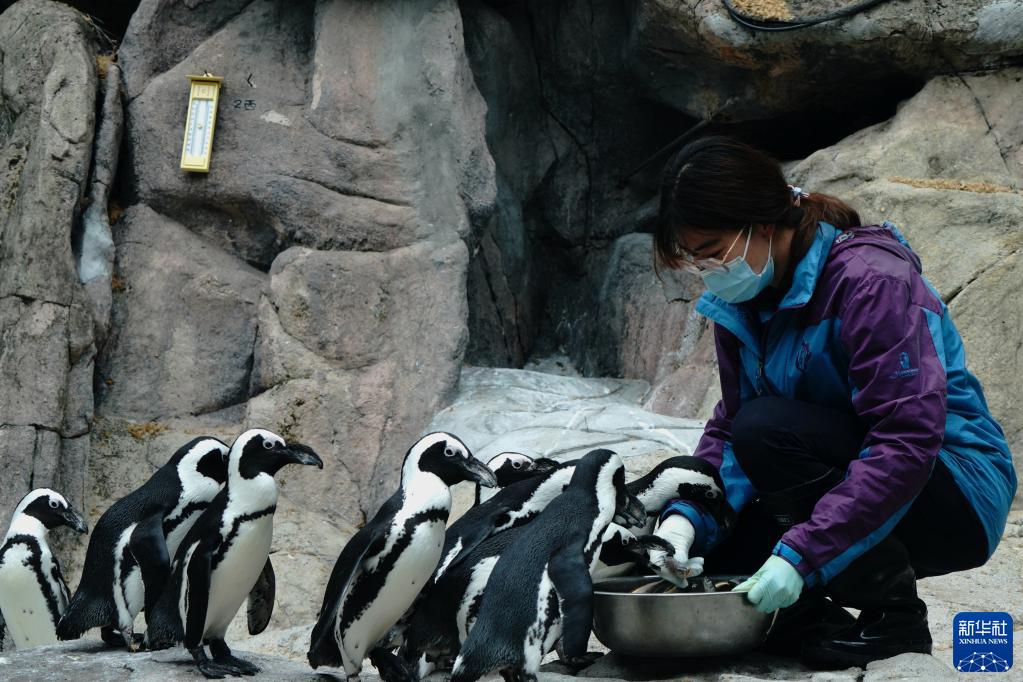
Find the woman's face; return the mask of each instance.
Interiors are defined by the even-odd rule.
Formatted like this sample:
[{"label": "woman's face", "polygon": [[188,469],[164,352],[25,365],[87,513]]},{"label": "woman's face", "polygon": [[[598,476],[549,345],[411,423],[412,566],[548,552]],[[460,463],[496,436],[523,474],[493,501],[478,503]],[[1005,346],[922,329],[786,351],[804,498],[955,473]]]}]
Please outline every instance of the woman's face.
[{"label": "woman's face", "polygon": [[[773,226],[752,224],[752,233],[749,227],[724,231],[707,231],[692,229],[684,231],[678,238],[679,245],[697,260],[711,258],[727,262],[745,254],[745,259],[755,273],[760,273],[766,264],[771,243],[771,236],[774,230]],[[749,238],[749,249],[745,247]]]}]

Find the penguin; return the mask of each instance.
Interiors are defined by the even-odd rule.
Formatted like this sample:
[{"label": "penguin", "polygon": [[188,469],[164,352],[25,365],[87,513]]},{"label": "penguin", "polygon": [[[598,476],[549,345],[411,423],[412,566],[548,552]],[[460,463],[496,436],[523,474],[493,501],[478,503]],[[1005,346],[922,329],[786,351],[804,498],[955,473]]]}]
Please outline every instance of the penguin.
[{"label": "penguin", "polygon": [[[445,548],[445,559],[409,617],[399,655],[410,666],[417,666],[421,678],[433,670],[433,661],[443,661],[456,653],[473,625],[485,587],[498,558],[519,530],[519,526],[533,519],[556,497],[567,488],[578,460],[561,463],[554,471],[526,482],[513,484],[477,508],[471,509],[448,529]],[[628,556],[630,564],[644,557],[647,547],[664,547],[667,543],[659,538],[638,542],[624,526],[613,523],[611,527],[619,528],[632,539]],[[629,521],[617,514],[614,520],[625,524]],[[460,553],[453,557],[451,550],[457,548]]]},{"label": "penguin", "polygon": [[642,525],[646,513],[641,503],[626,489],[624,464],[616,453],[602,449],[589,452],[578,463],[567,490],[550,503],[533,522],[521,527],[495,564],[485,590],[476,621],[456,658],[450,682],[471,682],[496,669],[506,678],[535,681],[542,657],[562,638],[563,660],[571,666],[585,660],[592,619],[592,574],[603,533],[619,511],[630,520]]},{"label": "penguin", "polygon": [[89,542],[81,579],[66,613],[57,627],[60,640],[78,639],[90,628],[100,627],[102,638],[109,644],[116,646],[122,641],[130,649],[136,649],[142,638],[134,634],[134,619],[144,608],[149,615],[170,575],[170,560],[184,536],[201,513],[219,492],[227,477],[227,445],[215,438],[205,436],[195,438],[182,446],[142,486],[116,502],[100,516]]},{"label": "penguin", "polygon": [[357,680],[367,652],[379,669],[386,664],[396,665],[408,678],[408,670],[388,651],[390,644],[382,641],[408,610],[437,567],[441,558],[451,501],[450,486],[460,481],[475,481],[488,488],[497,484],[495,473],[474,457],[462,441],[450,433],[434,432],[423,437],[406,452],[401,470],[400,487],[375,515],[343,548],[327,585],[307,656],[311,667],[328,666],[344,668],[349,680]]},{"label": "penguin", "polygon": [[511,484],[552,470],[558,466],[558,462],[548,458],[533,458],[521,453],[513,452],[503,452],[488,460],[487,465],[496,475],[497,485],[492,488],[486,488],[479,484],[475,484],[475,497],[474,504],[478,505],[492,497],[505,487]]},{"label": "penguin", "polygon": [[[559,464],[553,459],[533,469],[542,473],[508,485],[486,501],[470,509],[447,529],[440,565],[405,619],[404,636],[399,655],[407,666],[419,665],[419,676],[424,677],[429,671],[420,660],[422,654],[434,658],[454,653],[465,638],[466,622],[472,604],[477,602],[493,564],[504,545],[489,541],[493,536],[521,526],[536,517],[551,501],[565,490],[574,472],[576,460]],[[466,560],[476,569],[461,570],[457,568]],[[455,572],[449,579],[446,574],[449,568]],[[492,460],[487,465],[493,469]]]},{"label": "penguin", "polygon": [[651,572],[657,573],[656,568],[649,564],[648,553],[653,550],[661,550],[673,555],[676,549],[669,541],[654,534],[637,535],[630,530],[616,523],[611,523],[607,528],[602,538],[598,562],[593,572],[594,582],[630,573],[637,564],[649,568]]},{"label": "penguin", "polygon": [[637,561],[627,560],[630,554],[644,564],[643,551],[660,547],[653,534],[658,519],[665,506],[676,498],[698,503],[711,512],[724,532],[728,532],[734,524],[734,513],[725,498],[723,485],[717,470],[706,460],[691,456],[676,456],[662,461],[647,474],[627,484],[628,491],[637,497],[644,506],[647,515],[643,526],[635,531],[614,525],[606,538],[608,544],[600,549],[597,567],[594,572],[594,579],[599,580],[626,574],[632,571]]},{"label": "penguin", "polygon": [[532,460],[520,468],[515,466],[514,471],[528,470],[530,474],[516,474],[521,480],[507,483],[513,476],[506,471],[521,460],[505,459],[496,470],[488,462],[488,467],[495,471],[499,486],[503,475],[506,482],[499,492],[485,501],[471,508],[449,527],[446,533],[441,562],[433,578],[433,582],[439,580],[450,565],[461,560],[481,542],[492,535],[528,522],[541,512],[553,498],[565,490],[572,476],[576,462],[572,461],[559,465],[554,459],[540,464]]},{"label": "penguin", "polygon": [[68,606],[69,593],[58,562],[48,547],[47,537],[50,530],[63,525],[83,534],[88,532],[87,524],[81,513],[74,509],[62,495],[50,489],[42,488],[31,492],[18,503],[0,551],[0,651],[7,636],[17,650],[57,643],[56,625]]},{"label": "penguin", "polygon": [[[246,431],[236,438],[229,451],[227,483],[192,526],[177,548],[168,584],[156,605],[146,637],[150,645],[182,641],[195,661],[200,672],[208,678],[219,678],[225,675],[253,675],[260,671],[257,666],[233,656],[224,639],[226,630],[246,598],[250,599],[249,624],[252,633],[253,611],[268,619],[272,608],[274,584],[265,577],[272,574],[269,557],[278,492],[274,475],[284,466],[292,463],[323,468],[323,461],[310,447],[296,443],[288,443],[279,435],[259,428]],[[265,603],[253,607],[253,595]],[[212,661],[206,654],[204,645],[209,645]]]}]

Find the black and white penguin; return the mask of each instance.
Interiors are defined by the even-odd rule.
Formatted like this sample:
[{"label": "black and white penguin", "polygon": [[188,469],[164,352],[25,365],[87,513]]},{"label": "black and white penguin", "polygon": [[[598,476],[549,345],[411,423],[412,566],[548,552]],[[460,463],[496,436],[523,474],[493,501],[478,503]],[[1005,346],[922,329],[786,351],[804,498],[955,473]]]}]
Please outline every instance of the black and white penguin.
[{"label": "black and white penguin", "polygon": [[633,570],[636,562],[627,560],[634,548],[640,549],[655,547],[657,540],[651,538],[659,516],[665,506],[674,499],[682,499],[699,503],[711,512],[723,530],[728,531],[734,523],[734,513],[727,503],[723,492],[724,488],[718,472],[707,460],[690,456],[676,456],[662,461],[647,474],[627,484],[628,491],[639,499],[646,509],[646,518],[642,528],[630,529],[612,524],[606,538],[606,545],[602,546],[594,573],[594,579],[599,580],[626,574]]},{"label": "black and white penguin", "polygon": [[503,535],[535,518],[555,498],[566,489],[575,469],[576,460],[563,463],[548,459],[553,465],[545,465],[543,473],[508,485],[488,500],[469,510],[447,529],[442,561],[407,618],[400,655],[408,666],[418,666],[420,678],[431,671],[428,661],[454,655],[466,637],[491,570],[506,543],[495,540],[494,535]]},{"label": "black and white penguin", "polygon": [[133,633],[135,617],[144,609],[149,613],[159,597],[169,576],[171,559],[184,536],[202,512],[220,491],[226,479],[228,446],[216,438],[205,436],[193,439],[184,445],[139,488],[116,502],[100,516],[88,545],[81,581],[58,628],[58,635],[61,640],[76,639],[92,628],[101,626],[103,639],[110,644],[116,644],[122,639],[131,650],[142,640]]},{"label": "black and white penguin", "polygon": [[[567,486],[574,472],[576,461],[560,464],[553,460],[544,460],[538,465],[534,459],[520,468],[515,468],[517,480],[509,480],[514,477],[506,469],[512,466],[509,462],[521,461],[505,459],[495,472],[500,489],[497,494],[471,508],[447,529],[441,562],[433,578],[434,583],[441,578],[449,566],[459,562],[481,542],[492,535],[526,523],[536,517],[556,496],[561,494]],[[530,473],[517,473],[525,469]]]},{"label": "black and white penguin", "polygon": [[[218,678],[227,675],[250,675],[259,672],[258,667],[233,656],[224,639],[226,630],[246,598],[250,599],[250,633],[253,628],[253,610],[261,614],[259,620],[268,620],[272,607],[274,590],[269,558],[278,493],[274,474],[287,464],[324,466],[320,457],[308,447],[297,443],[287,443],[278,435],[264,429],[251,429],[240,435],[232,444],[229,455],[227,482],[184,537],[175,555],[169,584],[155,606],[146,639],[152,646],[170,641],[183,641],[204,676]],[[265,602],[261,605],[252,605],[253,595]],[[212,661],[206,654],[204,645],[209,645]]]},{"label": "black and white penguin", "polygon": [[381,644],[381,640],[402,617],[431,577],[441,558],[445,529],[451,504],[450,486],[461,481],[476,481],[485,486],[496,485],[495,473],[475,458],[463,442],[450,433],[436,432],[424,436],[407,451],[402,465],[400,487],[369,522],[352,537],[341,552],[326,588],[318,620],[312,632],[308,660],[313,669],[322,666],[343,667],[350,681],[357,679],[366,655],[397,661]]},{"label": "black and white penguin", "polygon": [[495,474],[498,484],[490,489],[475,483],[475,505],[488,500],[505,487],[519,481],[527,479],[554,469],[558,466],[558,462],[548,458],[533,458],[525,454],[514,452],[503,452],[488,460],[487,465]]},{"label": "black and white penguin", "polygon": [[561,637],[565,661],[571,665],[584,659],[592,621],[592,586],[591,575],[604,531],[619,511],[639,525],[644,521],[645,509],[626,489],[624,465],[618,455],[608,450],[595,450],[584,456],[578,463],[568,488],[533,521],[517,530],[514,538],[498,559],[485,589],[478,616],[455,662],[451,682],[471,682],[494,670],[499,670],[508,679],[535,680],[542,658]]},{"label": "black and white penguin", "polygon": [[59,493],[45,488],[32,491],[19,502],[0,550],[0,651],[7,636],[16,649],[23,649],[57,642],[56,625],[68,604],[68,590],[57,560],[51,553],[47,543],[48,531],[59,526],[67,526],[79,533],[88,533],[86,521]]}]

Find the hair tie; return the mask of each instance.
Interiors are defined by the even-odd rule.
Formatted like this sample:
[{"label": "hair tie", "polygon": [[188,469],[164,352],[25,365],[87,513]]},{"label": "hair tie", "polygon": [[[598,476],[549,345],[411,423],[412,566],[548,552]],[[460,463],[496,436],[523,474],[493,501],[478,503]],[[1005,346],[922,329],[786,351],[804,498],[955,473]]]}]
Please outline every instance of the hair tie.
[{"label": "hair tie", "polygon": [[800,204],[800,199],[804,197],[809,197],[808,193],[803,191],[802,188],[788,184],[787,187],[791,192],[794,200],[793,205],[798,207]]}]

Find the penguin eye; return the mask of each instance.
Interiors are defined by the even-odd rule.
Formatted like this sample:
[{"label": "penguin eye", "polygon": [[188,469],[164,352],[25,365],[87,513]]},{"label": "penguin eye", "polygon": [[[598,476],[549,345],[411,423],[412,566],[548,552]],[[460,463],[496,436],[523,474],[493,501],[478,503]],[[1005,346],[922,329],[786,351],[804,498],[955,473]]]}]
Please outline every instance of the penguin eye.
[{"label": "penguin eye", "polygon": [[268,450],[273,449],[274,445],[273,441],[265,440],[263,442],[263,447]]},{"label": "penguin eye", "polygon": [[451,457],[455,455],[456,454],[454,449],[449,446],[448,446],[444,448],[444,453],[446,457]]},{"label": "penguin eye", "polygon": [[521,461],[514,460],[510,463],[514,469],[521,469],[522,465]]},{"label": "penguin eye", "polygon": [[705,497],[709,499],[715,499],[718,495],[718,491],[716,490],[710,489],[705,492]]},{"label": "penguin eye", "polygon": [[55,509],[59,508],[59,503],[54,499],[49,499],[48,505],[49,503],[50,508]]}]

